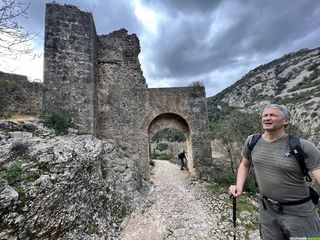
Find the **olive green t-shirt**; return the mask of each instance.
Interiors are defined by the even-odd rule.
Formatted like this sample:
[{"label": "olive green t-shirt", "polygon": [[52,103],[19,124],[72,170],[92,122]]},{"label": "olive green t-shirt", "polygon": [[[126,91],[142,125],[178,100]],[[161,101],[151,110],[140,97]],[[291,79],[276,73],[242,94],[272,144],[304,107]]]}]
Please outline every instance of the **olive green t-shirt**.
[{"label": "olive green t-shirt", "polygon": [[[307,185],[304,180],[304,176],[301,171],[301,169],[296,159],[292,155],[288,157],[286,154],[290,151],[289,146],[289,138],[287,134],[281,138],[273,142],[267,142],[262,136],[252,150],[251,155],[257,182],[261,193],[271,199],[281,202],[286,202],[300,200],[307,197],[309,193]],[[309,171],[312,171],[316,169],[320,169],[320,150],[315,145],[308,141],[300,138],[300,146],[307,155],[305,162],[306,166]],[[250,161],[248,154],[248,142],[251,142],[252,135],[247,138],[247,139],[241,154]]]}]

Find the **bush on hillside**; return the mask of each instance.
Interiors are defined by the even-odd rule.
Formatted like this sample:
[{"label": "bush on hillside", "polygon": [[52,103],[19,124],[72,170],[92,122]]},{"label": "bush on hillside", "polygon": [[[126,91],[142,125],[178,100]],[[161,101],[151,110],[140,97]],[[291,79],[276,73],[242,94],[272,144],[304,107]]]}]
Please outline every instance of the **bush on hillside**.
[{"label": "bush on hillside", "polygon": [[71,119],[67,117],[64,113],[56,111],[50,111],[52,112],[44,111],[42,114],[42,118],[43,116],[45,120],[45,124],[49,127],[50,127],[54,129],[56,134],[59,135],[63,135],[67,133],[69,127],[73,127],[71,126],[73,125]]},{"label": "bush on hillside", "polygon": [[28,143],[20,141],[17,141],[13,143],[10,150],[11,150],[11,152],[15,154],[17,156],[22,156],[26,155],[29,150],[29,147]]}]

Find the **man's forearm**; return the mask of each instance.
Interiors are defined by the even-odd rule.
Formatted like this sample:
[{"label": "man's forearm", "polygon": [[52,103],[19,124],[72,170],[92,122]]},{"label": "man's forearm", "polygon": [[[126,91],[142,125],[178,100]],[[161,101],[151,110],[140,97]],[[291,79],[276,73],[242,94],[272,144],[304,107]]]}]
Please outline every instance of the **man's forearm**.
[{"label": "man's forearm", "polygon": [[238,168],[237,174],[237,178],[236,185],[231,185],[229,188],[229,192],[232,196],[237,197],[241,195],[242,193],[244,184],[248,175],[249,170],[250,166],[250,161],[243,157]]},{"label": "man's forearm", "polygon": [[248,175],[249,167],[247,166],[243,163],[241,163],[238,169],[237,175],[237,179],[236,183],[237,189],[241,191],[242,192],[246,179]]}]

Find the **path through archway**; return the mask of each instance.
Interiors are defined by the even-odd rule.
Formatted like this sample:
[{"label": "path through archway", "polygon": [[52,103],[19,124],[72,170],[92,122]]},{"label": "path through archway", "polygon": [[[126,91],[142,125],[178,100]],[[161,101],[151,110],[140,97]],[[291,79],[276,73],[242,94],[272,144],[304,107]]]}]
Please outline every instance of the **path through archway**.
[{"label": "path through archway", "polygon": [[[171,128],[172,128],[176,129],[180,131],[185,135],[186,139],[186,154],[188,161],[188,167],[191,173],[195,175],[194,168],[192,146],[191,135],[189,126],[186,120],[177,114],[173,113],[164,113],[155,117],[151,122],[149,126],[148,130],[149,144],[151,141],[151,138],[158,132],[164,129]],[[150,151],[150,143],[149,146],[149,153]]]}]

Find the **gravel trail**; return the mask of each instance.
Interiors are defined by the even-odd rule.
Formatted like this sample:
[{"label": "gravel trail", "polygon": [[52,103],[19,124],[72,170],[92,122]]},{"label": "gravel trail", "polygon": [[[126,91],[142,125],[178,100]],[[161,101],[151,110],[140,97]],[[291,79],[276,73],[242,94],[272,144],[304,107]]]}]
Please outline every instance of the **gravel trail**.
[{"label": "gravel trail", "polygon": [[[193,180],[189,172],[180,170],[178,165],[165,161],[155,160],[155,166],[152,171],[151,176],[151,180],[154,184],[154,188],[152,189],[148,198],[153,200],[153,204],[147,208],[138,209],[133,212],[124,225],[124,230],[120,238],[122,240],[160,240],[164,239],[169,240],[192,240],[199,239],[203,240],[210,239],[233,239],[232,224],[231,219],[232,209],[231,202],[224,198],[228,195],[210,196],[206,191],[203,183]],[[240,232],[237,239],[246,239]]]}]

